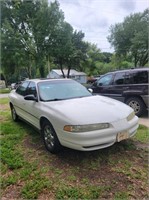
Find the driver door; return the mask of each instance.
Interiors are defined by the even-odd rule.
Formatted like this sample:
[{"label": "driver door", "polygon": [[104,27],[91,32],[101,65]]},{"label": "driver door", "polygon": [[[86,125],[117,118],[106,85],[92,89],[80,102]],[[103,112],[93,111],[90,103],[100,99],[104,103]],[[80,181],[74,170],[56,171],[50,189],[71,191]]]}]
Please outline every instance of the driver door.
[{"label": "driver door", "polygon": [[110,96],[111,92],[112,82],[113,78],[113,74],[108,74],[104,76],[103,76],[99,79],[97,81],[92,88],[93,89],[93,93],[96,94],[98,94],[106,96]]}]

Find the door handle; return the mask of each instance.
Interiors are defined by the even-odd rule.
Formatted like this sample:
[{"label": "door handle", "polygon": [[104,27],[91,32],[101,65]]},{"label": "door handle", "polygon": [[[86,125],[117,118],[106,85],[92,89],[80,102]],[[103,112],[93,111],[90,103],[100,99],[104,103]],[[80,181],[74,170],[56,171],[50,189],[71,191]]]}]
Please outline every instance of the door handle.
[{"label": "door handle", "polygon": [[129,87],[123,87],[123,89],[129,89]]}]

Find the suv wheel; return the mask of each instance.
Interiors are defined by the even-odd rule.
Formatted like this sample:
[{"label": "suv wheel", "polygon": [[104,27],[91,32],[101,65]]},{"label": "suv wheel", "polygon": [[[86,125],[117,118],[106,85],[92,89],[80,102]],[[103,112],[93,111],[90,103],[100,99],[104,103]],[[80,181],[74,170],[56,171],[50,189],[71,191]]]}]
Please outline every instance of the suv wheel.
[{"label": "suv wheel", "polygon": [[144,112],[145,111],[145,107],[144,103],[140,98],[136,97],[131,97],[126,100],[126,104],[133,108],[135,113],[137,116],[141,116]]}]

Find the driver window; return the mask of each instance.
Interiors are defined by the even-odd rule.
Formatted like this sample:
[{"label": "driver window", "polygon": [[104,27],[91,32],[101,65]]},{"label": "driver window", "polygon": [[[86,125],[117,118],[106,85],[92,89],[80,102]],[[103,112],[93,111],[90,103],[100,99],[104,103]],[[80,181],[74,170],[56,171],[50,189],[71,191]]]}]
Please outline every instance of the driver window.
[{"label": "driver window", "polygon": [[112,74],[109,74],[103,77],[97,81],[97,86],[105,86],[110,84],[112,80]]}]

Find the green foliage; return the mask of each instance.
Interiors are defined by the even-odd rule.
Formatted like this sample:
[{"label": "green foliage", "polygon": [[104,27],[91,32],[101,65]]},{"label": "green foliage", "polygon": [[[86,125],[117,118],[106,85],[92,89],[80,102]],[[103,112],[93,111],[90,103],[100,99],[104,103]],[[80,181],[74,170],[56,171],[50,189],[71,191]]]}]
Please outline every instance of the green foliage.
[{"label": "green foliage", "polygon": [[104,63],[110,63],[111,61],[112,53],[107,52],[103,52],[102,55],[102,60],[100,60]]},{"label": "green foliage", "polygon": [[39,194],[40,194],[42,190],[51,186],[51,182],[46,178],[42,177],[39,172],[37,172],[32,175],[32,179],[27,181],[27,182],[23,188],[22,189],[21,193],[23,198],[28,199],[37,199]]},{"label": "green foliage", "polygon": [[5,75],[7,80],[10,82],[21,80],[26,77],[33,78],[37,76],[44,77],[46,76],[49,69],[49,63],[51,60],[58,64],[63,72],[63,67],[69,68],[67,77],[69,75],[69,71],[73,64],[74,68],[84,57],[85,54],[86,44],[82,41],[85,35],[81,32],[74,31],[70,24],[64,21],[64,13],[60,10],[58,1],[52,2],[49,5],[48,0],[35,1],[31,0],[32,1],[21,0],[15,1],[11,0],[9,1],[2,1],[2,30],[2,70]]},{"label": "green foliage", "polygon": [[3,12],[2,19],[2,62],[3,70],[7,78],[11,75],[15,73],[19,80],[25,77],[34,77],[36,68],[39,68],[41,77],[44,75],[45,55],[48,54],[47,50],[48,50],[46,42],[47,38],[52,34],[51,32],[56,29],[56,27],[62,18],[63,20],[63,13],[59,9],[59,4],[56,2],[52,3],[48,7],[48,0],[40,1],[28,1],[22,0],[15,1],[9,0],[11,1],[2,1],[2,14]]},{"label": "green foliage", "polygon": [[148,63],[148,33],[147,26],[148,28],[149,19],[148,15],[149,11],[147,8],[143,13],[138,13],[132,14],[129,16],[125,18],[124,22],[116,24],[111,26],[110,32],[111,32],[110,36],[108,36],[108,39],[112,46],[114,46],[116,54],[125,56],[126,59],[131,58],[131,60],[134,64],[135,68],[137,66],[145,66],[146,63]]},{"label": "green foliage", "polygon": [[0,98],[0,104],[8,104],[9,100],[8,98]]},{"label": "green foliage", "polygon": [[87,57],[83,63],[82,61],[82,71],[85,71],[90,77],[90,75],[94,75],[99,74],[98,69],[98,64],[101,60],[102,59],[102,55],[100,51],[100,49],[98,49],[98,48],[95,44],[91,44],[87,43],[88,46],[87,51]]},{"label": "green foliage", "polygon": [[[14,169],[22,167],[24,163],[22,156],[22,155],[19,151],[17,154],[17,145],[20,140],[23,136],[24,130],[18,125],[19,126],[14,126],[14,124],[9,122],[3,122],[3,123],[1,126],[1,136],[3,136],[1,139],[1,144],[0,148],[1,154],[1,160],[3,164],[7,164],[8,168],[10,169]],[[15,133],[15,135],[11,134],[14,133]]]},{"label": "green foliage", "polygon": [[129,195],[128,192],[120,191],[122,192],[116,192],[114,198],[114,200],[128,200],[129,199]]},{"label": "green foliage", "polygon": [[9,177],[5,178],[1,178],[1,188],[3,189],[7,187],[8,186],[13,185],[17,183],[19,177],[18,177],[15,175],[10,175]]},{"label": "green foliage", "polygon": [[71,68],[85,72],[89,75],[100,75],[112,70],[116,69],[129,68],[135,66],[145,66],[148,62],[148,34],[147,29],[149,20],[148,15],[148,9],[141,13],[133,14],[125,18],[124,22],[112,25],[110,30],[111,34],[108,38],[109,42],[114,46],[116,54],[113,54],[106,52],[101,53],[100,49],[95,44],[91,44],[83,41],[84,37],[84,32],[73,30],[73,27],[65,21],[64,14],[60,7],[59,1],[50,2],[47,0],[34,1],[34,0],[29,1],[23,0],[10,0],[8,1],[1,1],[1,10],[2,14],[1,21],[1,49],[2,71],[5,76],[6,83],[10,83],[22,80],[26,78],[45,77],[52,68],[60,68],[64,77],[63,69],[67,67],[68,71],[67,77],[69,77],[69,73]]},{"label": "green foliage", "polygon": [[89,185],[89,186],[84,188],[70,187],[65,187],[57,190],[56,195],[56,199],[73,199],[71,200],[76,199],[96,199],[100,197],[102,192],[105,190],[107,190],[107,187],[101,187]]},{"label": "green foliage", "polygon": [[149,132],[148,128],[147,130],[145,126],[141,125],[139,126],[139,130],[134,137],[135,139],[141,142],[149,142]]},{"label": "green foliage", "polygon": [[10,89],[6,88],[4,89],[0,89],[0,94],[5,94],[10,93]]}]

